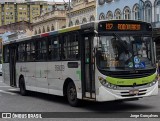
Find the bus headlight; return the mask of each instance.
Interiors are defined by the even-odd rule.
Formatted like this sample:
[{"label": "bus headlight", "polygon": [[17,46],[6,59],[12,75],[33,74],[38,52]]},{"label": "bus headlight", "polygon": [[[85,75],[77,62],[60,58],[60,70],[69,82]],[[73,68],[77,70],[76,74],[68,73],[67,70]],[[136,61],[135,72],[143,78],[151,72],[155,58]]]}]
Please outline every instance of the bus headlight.
[{"label": "bus headlight", "polygon": [[150,84],[149,82],[149,86],[152,86],[156,84],[157,80],[152,81]]},{"label": "bus headlight", "polygon": [[117,88],[117,86],[112,84],[108,82],[107,81],[107,80],[101,77],[98,77],[99,80],[102,85],[108,88],[115,89]]},{"label": "bus headlight", "polygon": [[154,80],[150,83],[149,82],[149,86],[151,86],[155,85],[159,78],[158,75],[157,75]]}]

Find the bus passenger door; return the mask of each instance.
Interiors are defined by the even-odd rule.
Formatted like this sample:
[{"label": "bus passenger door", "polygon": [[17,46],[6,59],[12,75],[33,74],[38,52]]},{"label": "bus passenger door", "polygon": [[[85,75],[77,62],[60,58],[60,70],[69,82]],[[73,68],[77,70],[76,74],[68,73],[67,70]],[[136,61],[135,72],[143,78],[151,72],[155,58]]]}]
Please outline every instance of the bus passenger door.
[{"label": "bus passenger door", "polygon": [[10,76],[10,86],[15,87],[16,87],[16,46],[11,46],[9,50],[9,62]]},{"label": "bus passenger door", "polygon": [[93,37],[89,35],[84,35],[82,41],[83,41],[81,47],[83,48],[81,49],[83,54],[82,55],[82,73],[81,71],[82,75],[82,78],[83,98],[86,98],[95,99],[95,83],[94,74],[95,76],[94,67],[93,51]]}]

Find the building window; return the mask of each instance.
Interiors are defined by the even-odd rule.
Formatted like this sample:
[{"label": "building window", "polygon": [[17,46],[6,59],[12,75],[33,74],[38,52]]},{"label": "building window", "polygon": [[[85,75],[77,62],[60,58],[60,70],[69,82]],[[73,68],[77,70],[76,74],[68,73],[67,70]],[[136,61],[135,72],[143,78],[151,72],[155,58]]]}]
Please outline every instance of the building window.
[{"label": "building window", "polygon": [[49,32],[50,31],[50,27],[48,25],[47,27],[47,31]]},{"label": "building window", "polygon": [[85,18],[83,18],[82,23],[82,24],[87,23],[87,19]]},{"label": "building window", "polygon": [[148,3],[145,5],[145,21],[150,23],[152,20],[152,6],[150,2],[146,2]]},{"label": "building window", "polygon": [[124,19],[128,20],[131,19],[131,12],[129,7],[125,7],[124,10]]},{"label": "building window", "polygon": [[35,35],[37,35],[37,30],[35,30]]},{"label": "building window", "polygon": [[38,31],[39,35],[41,33],[41,29],[39,27],[39,33]]},{"label": "building window", "polygon": [[133,8],[133,12],[134,20],[139,20],[140,18],[140,14],[139,5],[137,4],[135,4]]},{"label": "building window", "polygon": [[72,26],[73,26],[73,22],[71,20],[69,23],[69,27]]},{"label": "building window", "polygon": [[121,13],[120,9],[116,9],[115,12],[115,19],[119,19],[117,20],[121,19]]},{"label": "building window", "polygon": [[43,25],[43,33],[45,33],[45,29]]},{"label": "building window", "polygon": [[92,15],[90,18],[90,22],[93,21],[95,21],[95,17]]},{"label": "building window", "polygon": [[79,25],[79,20],[77,19],[75,23],[75,25]]},{"label": "building window", "polygon": [[51,30],[52,31],[54,31],[54,27],[52,23]]},{"label": "building window", "polygon": [[155,3],[155,14],[156,22],[159,22],[160,20],[160,0],[157,0]]},{"label": "building window", "polygon": [[99,20],[104,20],[105,18],[104,12],[103,14],[102,12],[99,16]]},{"label": "building window", "polygon": [[113,15],[111,11],[108,11],[106,17],[107,20],[109,20],[113,19]]},{"label": "building window", "polygon": [[98,0],[99,5],[103,5],[105,2],[105,0]]}]

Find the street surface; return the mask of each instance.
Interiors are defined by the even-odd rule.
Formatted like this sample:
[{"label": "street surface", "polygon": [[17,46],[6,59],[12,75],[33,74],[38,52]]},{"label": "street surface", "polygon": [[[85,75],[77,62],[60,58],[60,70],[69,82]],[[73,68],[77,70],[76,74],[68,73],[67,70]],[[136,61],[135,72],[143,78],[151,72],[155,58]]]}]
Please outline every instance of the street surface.
[{"label": "street surface", "polygon": [[[143,98],[136,101],[117,102],[115,101],[102,103],[94,102],[84,102],[84,105],[81,107],[71,107],[68,103],[64,97],[62,97],[51,95],[33,92],[30,92],[28,96],[21,96],[18,89],[13,89],[15,88],[10,87],[2,82],[2,78],[0,75],[0,112],[114,112],[160,112],[160,88],[159,90],[159,94],[158,96],[148,97]],[[115,121],[126,121],[121,119],[117,119],[113,120],[113,118],[110,120]],[[150,119],[151,120],[156,121],[160,121],[159,119]],[[141,121],[148,121],[149,119],[145,120],[141,118]],[[48,121],[53,121],[50,119],[45,119]],[[0,120],[1,121],[5,121],[7,120],[1,119]],[[76,121],[80,121],[77,118]],[[89,120],[91,119],[85,119],[87,120],[85,121]],[[137,119],[132,120],[137,121]],[[61,119],[64,120],[68,120],[66,119]],[[12,121],[14,120],[10,120],[8,121]],[[17,118],[16,121],[18,121]],[[93,121],[97,119],[92,120]]]}]

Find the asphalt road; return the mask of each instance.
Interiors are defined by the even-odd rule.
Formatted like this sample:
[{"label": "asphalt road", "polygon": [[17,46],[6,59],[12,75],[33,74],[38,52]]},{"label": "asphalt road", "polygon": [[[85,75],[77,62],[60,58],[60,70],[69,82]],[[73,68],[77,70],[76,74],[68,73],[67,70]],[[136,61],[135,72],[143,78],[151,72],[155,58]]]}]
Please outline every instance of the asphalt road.
[{"label": "asphalt road", "polygon": [[[136,101],[116,102],[115,101],[102,103],[94,102],[84,102],[84,105],[81,107],[71,107],[68,103],[64,97],[62,97],[51,95],[33,92],[30,92],[28,96],[22,96],[19,94],[19,90],[17,89],[12,88],[2,82],[2,77],[0,77],[0,112],[79,112],[81,116],[80,112],[85,113],[83,112],[90,113],[88,112],[101,113],[105,113],[109,112],[113,114],[118,115],[119,112],[123,113],[124,112],[130,112],[134,113],[141,112],[160,112],[160,89],[159,91],[159,95],[151,97],[147,97],[140,99]],[[109,120],[114,121],[128,121],[128,119],[122,119],[123,118],[115,119],[112,118]],[[139,119],[142,121],[147,121],[151,120],[156,121],[160,121],[160,117],[159,119]],[[92,118],[83,118],[86,121],[91,120],[91,121],[98,120],[98,118],[90,119]],[[44,119],[48,121],[56,120],[60,120],[61,119],[57,118],[55,119]],[[76,119],[75,118],[71,120],[78,121],[82,119],[82,118]],[[62,118],[61,120],[70,121],[70,119]],[[106,121],[106,119],[100,118],[100,120],[105,121]],[[135,121],[140,120],[138,119],[129,119]],[[6,121],[6,119],[0,119],[0,121]],[[14,120],[8,119],[9,121],[13,121]],[[18,121],[18,119],[15,120]]]}]

